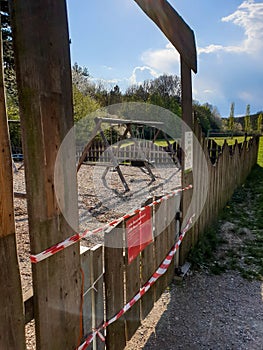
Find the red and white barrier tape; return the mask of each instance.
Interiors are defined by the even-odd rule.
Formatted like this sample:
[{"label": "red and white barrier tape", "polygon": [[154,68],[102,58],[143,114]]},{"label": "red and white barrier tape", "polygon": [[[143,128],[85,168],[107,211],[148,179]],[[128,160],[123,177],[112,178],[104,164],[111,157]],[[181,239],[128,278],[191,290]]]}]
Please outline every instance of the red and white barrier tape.
[{"label": "red and white barrier tape", "polygon": [[176,190],[164,196],[159,199],[154,201],[148,205],[139,209],[137,209],[117,219],[110,222],[105,225],[91,231],[87,230],[80,234],[78,233],[55,245],[39,253],[34,255],[30,255],[30,259],[32,263],[36,263],[40,262],[62,250],[74,244],[83,238],[89,235],[99,233],[104,231],[110,227],[114,227],[121,222],[131,217],[135,214],[144,210],[148,207],[152,207],[170,198],[179,193],[192,189],[193,188],[192,184],[182,189]]},{"label": "red and white barrier tape", "polygon": [[101,335],[100,331],[106,328],[117,320],[127,312],[137,301],[141,299],[141,298],[155,283],[161,276],[165,274],[169,267],[175,254],[179,248],[185,235],[189,229],[195,214],[193,214],[188,221],[180,236],[175,244],[172,249],[153,275],[143,286],[140,290],[121,310],[112,318],[97,329],[94,330],[93,333],[88,336],[84,343],[79,346],[76,350],[85,350],[93,341],[97,335],[103,340],[104,337]]}]

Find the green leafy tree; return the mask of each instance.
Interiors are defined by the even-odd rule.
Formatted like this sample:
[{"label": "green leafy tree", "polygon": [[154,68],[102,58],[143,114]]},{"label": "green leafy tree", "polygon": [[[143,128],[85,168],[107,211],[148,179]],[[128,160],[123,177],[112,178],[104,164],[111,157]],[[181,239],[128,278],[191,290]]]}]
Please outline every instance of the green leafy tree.
[{"label": "green leafy tree", "polygon": [[244,121],[244,131],[247,133],[251,131],[251,122],[250,118],[251,120],[250,115],[250,105],[248,104],[246,108],[246,115]]},{"label": "green leafy tree", "polygon": [[261,112],[258,116],[257,121],[257,132],[261,134],[262,130],[262,114]]},{"label": "green leafy tree", "polygon": [[235,106],[234,102],[231,103],[230,112],[229,121],[228,126],[229,124],[229,130],[231,130],[233,136],[233,134],[235,121],[234,118],[234,110]]},{"label": "green leafy tree", "polygon": [[7,107],[8,119],[19,119],[18,101],[18,97],[16,81],[15,66],[13,46],[12,35],[10,20],[9,9],[7,0],[0,0],[1,27],[2,38],[3,44],[3,51],[4,71],[5,87],[6,91]]},{"label": "green leafy tree", "polygon": [[222,127],[222,123],[221,118],[217,109],[217,108],[207,103],[200,105],[196,100],[193,104],[193,109],[195,117],[200,125],[202,129],[203,133],[207,135],[209,130],[220,130]]},{"label": "green leafy tree", "polygon": [[74,84],[73,86],[73,99],[74,117],[74,121],[76,122],[83,118],[87,116],[91,113],[95,111],[100,108],[100,106],[98,102],[94,99],[88,95],[84,95]]},{"label": "green leafy tree", "polygon": [[109,95],[109,102],[110,106],[112,104],[121,103],[122,101],[122,95],[120,89],[118,85],[115,85],[113,89],[110,90]]}]

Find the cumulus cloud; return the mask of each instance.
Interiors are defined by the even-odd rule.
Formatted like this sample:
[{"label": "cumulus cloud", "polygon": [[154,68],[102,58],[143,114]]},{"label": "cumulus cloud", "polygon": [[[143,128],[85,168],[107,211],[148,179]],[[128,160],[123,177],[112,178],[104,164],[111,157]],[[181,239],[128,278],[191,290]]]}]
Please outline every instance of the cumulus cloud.
[{"label": "cumulus cloud", "polygon": [[263,46],[263,2],[255,3],[255,0],[247,0],[242,3],[235,12],[228,16],[221,18],[222,22],[229,22],[241,27],[244,31],[245,38],[238,46],[234,46],[210,45],[204,48],[199,48],[198,50],[199,54],[204,53],[208,53],[206,54],[222,51],[226,52],[239,53],[244,52],[242,53],[253,54],[262,52]]},{"label": "cumulus cloud", "polygon": [[129,79],[130,84],[134,85],[136,84],[140,84],[145,80],[151,79],[153,78],[157,78],[159,75],[154,69],[148,66],[138,66],[134,68],[131,76]]},{"label": "cumulus cloud", "polygon": [[143,53],[141,57],[142,60],[146,65],[151,67],[163,73],[171,74],[178,70],[178,64],[180,60],[179,54],[178,53],[171,43],[169,43],[162,49],[152,50],[148,50]]}]

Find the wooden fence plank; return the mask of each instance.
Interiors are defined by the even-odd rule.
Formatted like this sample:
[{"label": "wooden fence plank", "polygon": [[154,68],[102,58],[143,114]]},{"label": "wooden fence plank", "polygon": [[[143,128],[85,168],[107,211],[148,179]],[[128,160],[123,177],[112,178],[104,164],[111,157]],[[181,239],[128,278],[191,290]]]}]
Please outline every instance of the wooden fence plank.
[{"label": "wooden fence plank", "polygon": [[[124,307],[124,270],[123,241],[123,222],[113,229],[105,234],[105,285],[106,311],[106,319],[109,320]],[[125,331],[125,322],[124,317],[122,317],[107,327],[106,340],[106,346],[107,350],[123,350],[126,344]]]},{"label": "wooden fence plank", "polygon": [[[91,257],[91,252],[90,248],[81,246],[80,249],[81,258],[81,262],[83,285],[82,318],[83,337],[85,337],[92,332],[92,298],[91,293],[92,289],[91,272],[91,264],[92,266]],[[92,345],[88,347],[88,349],[92,349]]]},{"label": "wooden fence plank", "polygon": [[[167,201],[163,201],[160,205],[155,206],[154,224],[155,226],[155,254],[156,270],[165,258],[167,254],[168,250],[167,245],[168,236],[167,221],[167,212],[166,214],[167,206]],[[155,285],[155,301],[157,301],[167,286],[166,275],[162,275],[157,281]]]},{"label": "wooden fence plank", "polygon": [[[142,286],[148,281],[155,271],[156,269],[155,257],[154,250],[154,241],[144,248],[144,249],[141,253],[141,286]],[[154,304],[154,294],[155,292],[153,287],[148,290],[148,291],[141,299],[141,318],[142,320],[148,315],[152,308]],[[153,225],[152,229],[154,229],[153,214],[153,206],[151,209],[152,225]],[[144,206],[148,205],[152,203],[152,199],[150,199],[144,203]]]},{"label": "wooden fence plank", "polygon": [[[180,200],[181,196],[177,195],[167,200],[167,227],[168,231],[167,240],[167,253],[169,252],[174,245],[179,235],[179,231],[176,231],[177,227],[176,222],[176,212],[178,212],[180,208]],[[179,254],[179,252],[177,252],[170,265],[167,272],[167,285],[169,285],[173,279],[174,275],[175,263],[175,259]]]},{"label": "wooden fence plank", "polygon": [[[126,257],[125,261],[126,269],[126,287],[125,285],[126,293],[126,302],[130,301],[133,297],[140,289],[140,253],[129,265],[128,260],[128,252],[126,247]],[[141,324],[140,319],[140,302],[138,302],[125,314],[126,326],[126,337],[127,341],[130,340],[140,325]]]},{"label": "wooden fence plank", "polygon": [[[141,258],[141,286],[143,286],[149,279],[152,276],[156,269],[155,268],[156,265],[155,262],[154,245],[155,244],[151,243],[142,251]],[[154,289],[153,287],[148,290],[148,291],[141,299],[141,319],[144,319],[149,313],[153,307],[154,303]]]},{"label": "wooden fence plank", "polygon": [[[56,157],[62,141],[73,126],[72,87],[66,5],[65,0],[47,1],[16,0],[10,2],[11,9],[12,29],[14,39],[21,122],[23,139],[28,207],[30,241],[32,254],[36,254],[61,241],[73,235],[74,231],[63,216],[59,207],[55,193],[55,178],[54,173]],[[80,339],[80,322],[81,284],[79,242],[33,267],[34,308],[36,325],[36,335],[37,349],[75,349]],[[60,184],[61,188],[60,199],[71,214],[73,224],[77,225],[78,210],[77,205],[77,190],[75,168],[75,148],[73,138],[67,150],[64,161],[60,165]]]},{"label": "wooden fence plank", "polygon": [[[104,278],[103,257],[103,249],[102,245],[98,245],[91,248],[91,258],[92,268],[91,281],[93,288],[91,292],[92,298],[92,328],[95,329],[102,325],[104,322],[104,299],[103,282]],[[93,342],[93,350],[105,350],[105,344],[97,337]],[[104,335],[104,330],[101,330],[101,334]]]},{"label": "wooden fence plank", "polygon": [[1,263],[0,274],[0,308],[1,312],[0,323],[0,349],[25,349],[24,321],[22,293],[20,275],[18,263],[15,230],[13,199],[13,185],[11,157],[6,110],[3,73],[2,52],[2,38],[0,33],[0,211],[1,215],[0,224],[0,259]]}]

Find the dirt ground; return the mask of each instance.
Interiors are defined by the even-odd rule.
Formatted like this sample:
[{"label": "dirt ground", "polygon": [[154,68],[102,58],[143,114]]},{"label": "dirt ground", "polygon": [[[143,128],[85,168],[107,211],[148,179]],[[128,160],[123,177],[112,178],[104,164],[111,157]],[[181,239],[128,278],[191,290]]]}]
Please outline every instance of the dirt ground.
[{"label": "dirt ground", "polygon": [[174,350],[180,349],[189,350],[209,349],[214,350],[263,350],[263,289],[262,282],[258,281],[249,282],[233,272],[227,272],[219,276],[202,273],[194,273],[187,277],[182,282],[174,281],[156,304],[154,308],[133,337],[126,346],[125,350],[153,350],[157,349]]},{"label": "dirt ground", "polygon": [[[151,350],[158,349],[170,350],[174,349],[193,350],[205,349],[220,350],[230,349],[237,350],[263,350],[263,289],[262,282],[258,281],[248,282],[235,273],[228,271],[219,276],[210,275],[205,273],[191,273],[182,281],[175,280],[163,294],[152,311],[127,345],[126,350],[147,349]],[[86,224],[92,229],[108,221],[119,217],[129,211],[139,207],[149,196],[166,194],[180,185],[180,175],[177,168],[163,168],[155,171],[156,181],[151,183],[150,177],[139,169],[131,167],[123,167],[123,172],[131,191],[126,193],[115,172],[109,171],[106,178],[106,184],[100,181],[101,168],[84,166],[78,176],[80,197],[79,206],[81,220],[81,229],[87,229]],[[31,267],[29,257],[30,251],[28,234],[27,213],[25,199],[15,198],[17,240],[19,260],[22,277],[22,288],[25,293],[32,285]],[[25,192],[24,175],[22,170],[14,175],[14,191]],[[32,322],[26,327],[27,339],[27,350],[35,350],[34,335],[34,326]],[[93,244],[97,242],[93,236],[92,241],[86,243]]]}]

